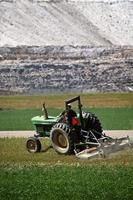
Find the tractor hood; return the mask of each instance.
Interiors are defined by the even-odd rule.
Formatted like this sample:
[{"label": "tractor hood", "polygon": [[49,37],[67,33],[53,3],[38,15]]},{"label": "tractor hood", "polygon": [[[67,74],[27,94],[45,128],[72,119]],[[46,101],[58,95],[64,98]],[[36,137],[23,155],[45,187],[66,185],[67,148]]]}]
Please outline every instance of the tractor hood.
[{"label": "tractor hood", "polygon": [[36,116],[31,119],[32,123],[32,124],[36,125],[34,124],[49,124],[47,125],[55,124],[57,121],[57,117],[51,116],[48,117],[48,119],[45,119],[44,116]]}]

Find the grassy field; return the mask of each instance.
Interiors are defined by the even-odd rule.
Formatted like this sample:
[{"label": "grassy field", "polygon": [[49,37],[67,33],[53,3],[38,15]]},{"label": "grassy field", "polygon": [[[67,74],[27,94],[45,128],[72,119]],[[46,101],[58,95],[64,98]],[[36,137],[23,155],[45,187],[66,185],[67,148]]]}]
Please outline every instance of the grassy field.
[{"label": "grassy field", "polygon": [[[54,95],[40,96],[0,96],[0,130],[29,130],[33,129],[31,122],[31,117],[42,114],[41,109],[42,104],[45,100],[48,110],[49,114],[55,116],[59,114],[64,108],[64,101],[73,97],[75,95],[69,95],[58,95],[52,96]],[[126,93],[102,94],[87,94],[81,95],[81,99],[84,111],[89,111],[96,114],[100,120],[104,129],[133,129],[133,93]]]},{"label": "grassy field", "polygon": [[[34,154],[28,153],[25,147],[26,139],[22,138],[0,138],[0,200],[24,200],[22,199],[31,200],[45,200],[43,199],[52,200],[102,200],[126,200],[133,199],[133,150],[128,150],[111,155],[105,159],[83,160],[77,159],[74,155],[68,156],[58,155],[52,148],[45,152],[45,150],[49,144],[49,140],[45,139],[41,140],[43,148],[42,147],[42,152]],[[0,96],[0,130],[24,130],[33,128],[30,121],[31,117],[41,114],[41,106],[44,100],[45,100],[48,110],[51,115],[57,115],[64,107],[64,100],[71,98],[73,95],[58,95],[54,96]],[[102,123],[104,129],[133,129],[133,93],[127,94],[95,94],[81,95],[81,99],[85,110],[89,110],[97,115]]]},{"label": "grassy field", "polygon": [[[71,95],[66,94],[62,95],[52,95],[32,96],[0,96],[0,108],[5,109],[27,109],[32,108],[36,109],[37,108],[41,108],[42,105],[45,100],[45,102],[47,107],[50,108],[64,108],[64,101],[69,99],[79,94],[77,94]],[[84,108],[85,107],[89,108],[96,107],[100,108],[105,107],[133,107],[133,93],[95,93],[93,94],[81,94],[81,100]]]},{"label": "grassy field", "polygon": [[[58,155],[52,148],[46,152],[42,151],[41,153],[31,154],[26,151],[25,145],[26,139],[21,138],[17,139],[16,138],[8,139],[7,138],[3,139],[1,137],[0,142],[0,199],[2,200],[11,199],[9,200],[34,199],[41,200],[45,199],[50,200],[63,200],[61,199],[72,200],[90,199],[97,200],[109,200],[113,199],[118,200],[126,200],[133,199],[133,186],[132,182],[133,176],[133,156],[132,151],[128,150],[115,155],[116,156],[112,155],[106,159],[84,160],[78,160],[74,155],[68,156]],[[48,146],[49,142],[46,140],[41,141],[43,145],[43,149]]]},{"label": "grassy field", "polygon": [[126,168],[125,166],[118,167],[108,167],[104,166],[100,167],[95,166],[83,167],[75,167],[58,166],[54,167],[29,167],[13,169],[3,169],[0,171],[0,175],[1,188],[0,192],[1,200],[8,200],[6,199],[15,200],[19,200],[23,199],[30,200],[45,200],[43,199],[52,200],[88,200],[86,199],[95,200],[129,200],[133,199],[133,188],[132,184],[133,172],[133,167]]},{"label": "grassy field", "polygon": [[[94,113],[100,120],[104,129],[112,130],[132,130],[133,128],[133,108],[86,108],[85,111],[88,111]],[[32,130],[33,128],[32,124],[31,123],[31,119],[33,116],[40,115],[42,114],[41,109],[18,109],[16,110],[6,110],[0,111],[0,130]],[[55,116],[59,114],[62,110],[62,109],[47,108],[50,115],[54,115]]]}]

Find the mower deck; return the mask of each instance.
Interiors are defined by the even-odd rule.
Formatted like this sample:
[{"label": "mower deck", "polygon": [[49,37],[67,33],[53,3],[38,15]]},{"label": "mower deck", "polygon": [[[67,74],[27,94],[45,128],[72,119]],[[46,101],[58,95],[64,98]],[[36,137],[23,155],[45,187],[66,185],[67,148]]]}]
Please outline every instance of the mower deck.
[{"label": "mower deck", "polygon": [[[75,154],[77,158],[84,159],[99,158],[97,157],[101,158],[100,157],[104,158],[108,156],[110,154],[115,153],[119,151],[123,150],[127,148],[132,148],[133,146],[133,141],[130,140],[129,136],[125,137],[123,137],[118,139],[114,139],[109,137],[106,137],[106,141],[104,143],[104,141],[100,139],[99,141],[98,139],[98,144],[95,146],[91,148],[86,148],[86,149],[79,152],[78,153],[75,149]],[[86,144],[87,146],[87,143]]]}]

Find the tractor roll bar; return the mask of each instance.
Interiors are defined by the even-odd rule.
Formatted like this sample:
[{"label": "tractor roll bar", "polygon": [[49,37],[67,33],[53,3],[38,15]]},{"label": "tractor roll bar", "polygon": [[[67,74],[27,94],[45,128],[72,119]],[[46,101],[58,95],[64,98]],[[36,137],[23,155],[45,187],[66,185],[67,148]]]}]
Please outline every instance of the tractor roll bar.
[{"label": "tractor roll bar", "polygon": [[69,100],[65,101],[66,110],[68,110],[68,104],[72,103],[73,102],[78,101],[78,106],[80,117],[81,127],[83,127],[83,123],[82,110],[82,105],[80,100],[80,96],[77,96]]},{"label": "tractor roll bar", "polygon": [[65,101],[66,105],[66,110],[68,106],[68,104],[69,104],[75,101],[78,101],[78,107],[81,108],[82,107],[80,99],[80,96],[77,96],[69,100]]}]

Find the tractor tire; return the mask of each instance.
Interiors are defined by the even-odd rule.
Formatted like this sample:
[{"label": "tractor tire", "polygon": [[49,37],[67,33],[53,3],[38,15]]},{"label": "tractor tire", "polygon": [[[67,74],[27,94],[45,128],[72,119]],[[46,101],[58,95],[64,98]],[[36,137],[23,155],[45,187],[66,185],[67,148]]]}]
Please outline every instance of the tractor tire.
[{"label": "tractor tire", "polygon": [[74,152],[74,137],[70,128],[67,124],[63,123],[57,123],[52,129],[50,133],[50,135],[51,143],[56,152],[60,154],[70,155],[71,154]]},{"label": "tractor tire", "polygon": [[41,150],[41,144],[38,138],[34,137],[30,137],[30,139],[29,137],[26,143],[26,147],[29,152],[32,153],[40,152]]},{"label": "tractor tire", "polygon": [[103,131],[102,128],[101,124],[99,120],[94,114],[90,113],[85,113],[85,112],[81,115],[83,115],[83,118],[84,130],[89,131],[90,129],[98,140],[101,136]]}]

